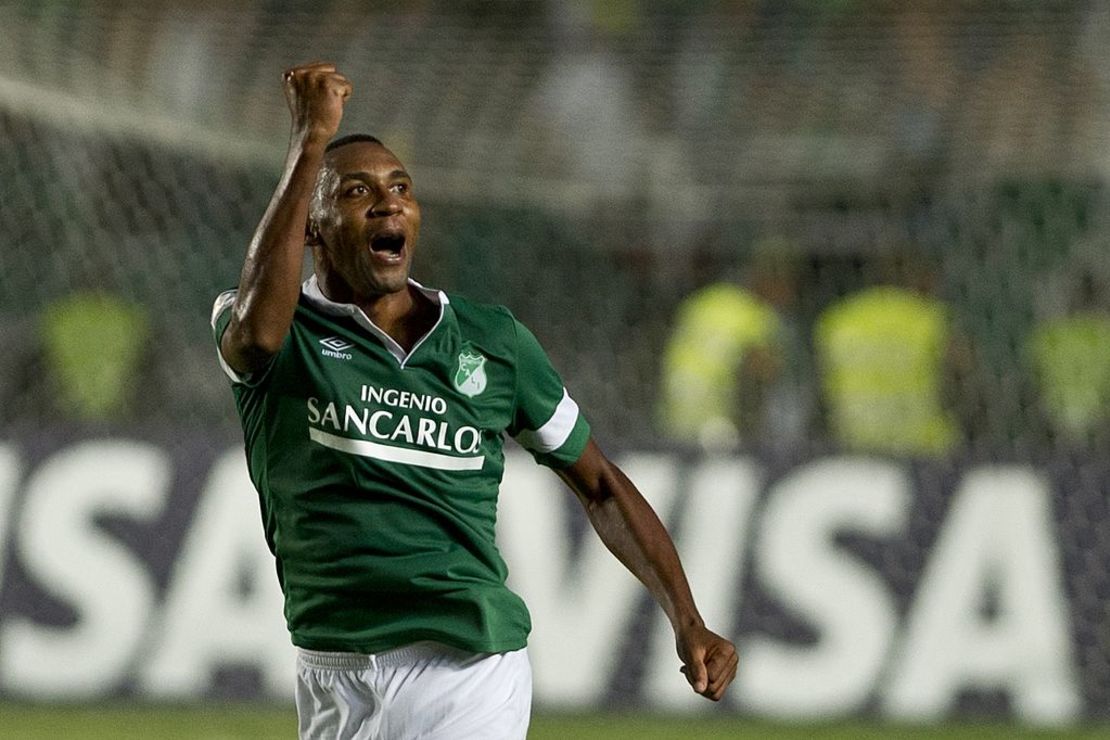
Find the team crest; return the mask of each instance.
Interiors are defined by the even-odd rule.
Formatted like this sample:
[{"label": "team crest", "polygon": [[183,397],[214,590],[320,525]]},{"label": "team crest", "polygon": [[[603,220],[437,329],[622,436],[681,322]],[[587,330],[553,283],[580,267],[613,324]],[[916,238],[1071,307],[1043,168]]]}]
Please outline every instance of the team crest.
[{"label": "team crest", "polygon": [[483,392],[487,384],[487,378],[484,367],[486,358],[479,353],[467,350],[463,350],[458,357],[459,364],[454,379],[454,385],[462,393],[469,397],[474,397]]}]

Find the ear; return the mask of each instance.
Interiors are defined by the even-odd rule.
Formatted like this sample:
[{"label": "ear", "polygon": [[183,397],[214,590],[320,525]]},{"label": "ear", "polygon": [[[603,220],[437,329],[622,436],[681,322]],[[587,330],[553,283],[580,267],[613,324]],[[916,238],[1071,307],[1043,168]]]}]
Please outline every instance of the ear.
[{"label": "ear", "polygon": [[313,218],[309,217],[306,221],[305,234],[305,246],[312,247],[320,246],[322,242],[319,235],[319,230],[318,226]]}]

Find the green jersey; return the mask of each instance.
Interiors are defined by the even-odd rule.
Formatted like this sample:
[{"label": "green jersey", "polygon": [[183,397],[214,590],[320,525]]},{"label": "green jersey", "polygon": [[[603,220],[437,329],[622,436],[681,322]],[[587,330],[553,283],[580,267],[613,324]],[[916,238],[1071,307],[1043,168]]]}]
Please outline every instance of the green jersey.
[{"label": "green jersey", "polygon": [[[499,652],[523,648],[531,623],[523,601],[506,587],[507,569],[494,543],[498,488],[504,468],[503,435],[512,435],[543,464],[561,468],[576,462],[588,440],[590,429],[534,336],[506,309],[478,304],[412,284],[440,306],[436,325],[407,353],[355,306],[327,300],[313,276],[305,283],[286,342],[264,370],[243,378],[219,358],[230,379],[243,429],[250,476],[259,493],[264,529],[285,598],[285,615],[294,644],[308,649],[373,653],[421,640],[434,640],[477,652]],[[218,296],[211,317],[217,344],[230,319],[234,290]]]}]

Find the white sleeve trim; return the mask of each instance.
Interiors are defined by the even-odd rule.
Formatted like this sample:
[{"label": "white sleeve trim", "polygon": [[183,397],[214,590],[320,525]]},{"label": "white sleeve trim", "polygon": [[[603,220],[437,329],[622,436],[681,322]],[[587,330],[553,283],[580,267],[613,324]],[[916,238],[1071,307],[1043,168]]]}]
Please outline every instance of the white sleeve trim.
[{"label": "white sleeve trim", "polygon": [[567,441],[574,429],[579,415],[579,408],[564,387],[562,400],[560,401],[550,419],[537,430],[522,430],[516,437],[517,441],[525,448],[538,453],[550,453],[560,448]]},{"label": "white sleeve trim", "polygon": [[[237,294],[237,290],[229,290],[222,293],[216,298],[211,315],[211,325],[215,332],[217,319],[227,310],[231,307]],[[216,347],[217,355],[220,366],[229,379],[236,383],[246,383],[248,379],[235,371],[227,362],[222,353],[222,341],[217,337]]]}]

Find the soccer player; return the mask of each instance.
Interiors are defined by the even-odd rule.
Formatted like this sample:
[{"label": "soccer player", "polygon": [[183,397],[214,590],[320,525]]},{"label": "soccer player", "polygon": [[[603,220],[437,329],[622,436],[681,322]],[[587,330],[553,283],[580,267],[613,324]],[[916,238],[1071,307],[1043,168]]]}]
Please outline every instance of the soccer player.
[{"label": "soccer player", "polygon": [[[695,692],[717,701],[736,674],[735,646],[703,625],[670,537],[636,488],[593,442],[587,424],[533,335],[504,308],[487,306],[423,287],[408,277],[420,230],[420,209],[404,165],[375,138],[360,134],[332,140],[353,86],[329,63],[290,68],[283,77],[293,132],[282,177],[248,249],[237,290],[220,295],[211,316],[222,367],[230,378],[244,432],[250,475],[259,493],[265,536],[275,556],[292,641],[298,648],[296,698],[301,738],[525,738],[530,714],[531,676],[525,645],[531,622],[523,602],[505,586],[506,568],[494,544],[496,497],[503,469],[503,433],[513,436],[572,487],[606,546],[649,588],[673,625],[682,669]],[[302,285],[300,278],[305,246],[312,249],[315,273]]]}]

